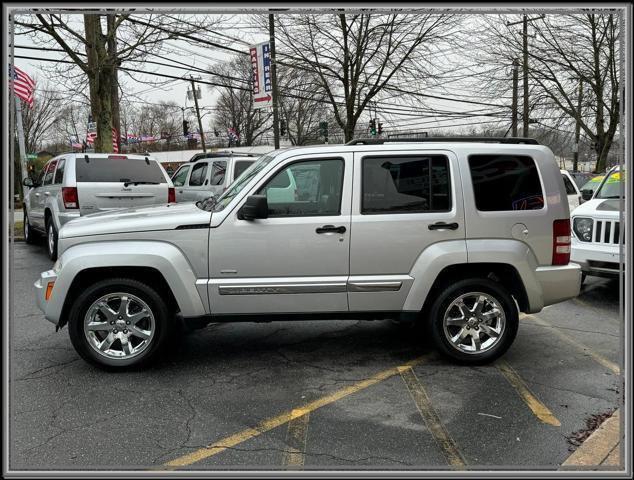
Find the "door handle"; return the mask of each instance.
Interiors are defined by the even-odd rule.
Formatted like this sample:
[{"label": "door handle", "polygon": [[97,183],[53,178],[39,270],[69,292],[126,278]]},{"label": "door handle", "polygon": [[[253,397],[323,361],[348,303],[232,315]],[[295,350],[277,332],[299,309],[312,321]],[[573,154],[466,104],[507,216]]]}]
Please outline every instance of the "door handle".
[{"label": "door handle", "polygon": [[50,196],[50,192],[48,191],[43,193],[47,196]]},{"label": "door handle", "polygon": [[38,193],[33,194],[37,197],[41,196],[40,195],[39,191]]},{"label": "door handle", "polygon": [[439,222],[432,224],[428,225],[428,229],[431,230],[456,230],[459,228],[459,224],[454,222],[452,223]]},{"label": "door handle", "polygon": [[317,228],[316,231],[317,234],[330,233],[338,233],[342,234],[346,232],[346,227],[344,226],[335,227],[334,225],[325,225]]},{"label": "door handle", "polygon": [[179,190],[179,194],[180,192],[182,195],[183,191],[184,190]]}]

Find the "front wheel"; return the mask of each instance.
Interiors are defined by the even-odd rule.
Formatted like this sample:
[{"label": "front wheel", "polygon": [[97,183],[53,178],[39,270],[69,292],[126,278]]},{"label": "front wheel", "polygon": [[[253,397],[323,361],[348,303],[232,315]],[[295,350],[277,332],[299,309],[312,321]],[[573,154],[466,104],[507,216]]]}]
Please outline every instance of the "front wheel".
[{"label": "front wheel", "polygon": [[53,220],[50,216],[46,223],[47,235],[47,251],[50,259],[53,261],[57,260],[58,233]]},{"label": "front wheel", "polygon": [[77,352],[87,361],[102,368],[112,370],[120,370],[149,364],[163,348],[169,337],[170,318],[168,306],[152,287],[136,280],[120,278],[103,280],[89,287],[74,301],[69,317],[69,333],[71,341]]},{"label": "front wheel", "polygon": [[493,361],[505,353],[513,342],[518,330],[519,319],[517,307],[511,295],[500,285],[490,280],[482,278],[461,280],[445,288],[434,302],[430,310],[432,335],[437,346],[444,354],[461,363],[470,364],[483,364]]},{"label": "front wheel", "polygon": [[33,228],[31,227],[29,219],[28,214],[25,207],[24,211],[23,228],[23,233],[26,244],[32,244],[36,243],[36,234]]}]

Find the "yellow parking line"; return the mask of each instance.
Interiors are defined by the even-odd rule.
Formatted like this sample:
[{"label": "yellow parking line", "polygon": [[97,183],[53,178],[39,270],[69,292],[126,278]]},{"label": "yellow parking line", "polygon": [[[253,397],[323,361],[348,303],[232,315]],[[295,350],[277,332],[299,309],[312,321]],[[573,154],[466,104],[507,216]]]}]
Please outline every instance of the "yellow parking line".
[{"label": "yellow parking line", "polygon": [[288,469],[302,469],[304,465],[307,435],[310,413],[302,409],[294,409],[291,413],[293,419],[289,421],[286,439],[286,443],[290,449],[285,452],[283,459],[283,466]]},{"label": "yellow parking line", "polygon": [[504,361],[500,361],[497,365],[498,368],[524,401],[537,418],[542,422],[551,425],[559,427],[561,423],[545,405],[537,399],[515,370],[510,365]]},{"label": "yellow parking line", "polygon": [[[380,372],[369,378],[308,403],[298,409],[285,412],[275,417],[263,420],[254,427],[245,429],[200,449],[167,462],[163,466],[168,469],[173,469],[190,465],[217,454],[221,452],[258,436],[293,420],[293,411],[301,410],[308,413],[379,383],[400,373],[398,367],[394,367]],[[428,354],[406,363],[404,367],[417,365],[429,359],[432,355]]]},{"label": "yellow parking line", "polygon": [[426,425],[445,456],[450,466],[457,468],[463,468],[466,464],[454,441],[446,430],[432,404],[423,386],[417,378],[411,366],[405,367],[399,367],[400,374],[406,385]]},{"label": "yellow parking line", "polygon": [[524,315],[524,318],[527,318],[540,325],[551,329],[554,334],[564,341],[570,344],[579,350],[590,356],[595,361],[609,370],[616,374],[620,374],[620,368],[618,365],[592,350],[591,348],[586,345],[581,343],[560,331],[556,326],[545,320],[534,315]]}]

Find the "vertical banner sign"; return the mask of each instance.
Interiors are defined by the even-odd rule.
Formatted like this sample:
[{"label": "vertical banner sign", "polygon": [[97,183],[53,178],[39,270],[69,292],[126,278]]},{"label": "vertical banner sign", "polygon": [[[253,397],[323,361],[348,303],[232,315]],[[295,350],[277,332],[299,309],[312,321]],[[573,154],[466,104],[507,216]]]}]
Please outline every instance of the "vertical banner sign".
[{"label": "vertical banner sign", "polygon": [[264,42],[250,47],[250,56],[252,65],[253,81],[253,92],[254,108],[263,108],[272,107],[272,90],[271,69],[270,46],[270,42]]}]

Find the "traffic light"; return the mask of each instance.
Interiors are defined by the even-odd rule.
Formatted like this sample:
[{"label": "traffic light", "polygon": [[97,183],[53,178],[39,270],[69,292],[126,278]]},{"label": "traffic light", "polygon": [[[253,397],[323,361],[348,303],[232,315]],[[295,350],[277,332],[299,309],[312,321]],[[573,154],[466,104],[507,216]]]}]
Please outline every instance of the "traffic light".
[{"label": "traffic light", "polygon": [[369,124],[370,126],[370,134],[373,136],[377,135],[376,134],[376,119],[372,118],[374,119],[371,119]]},{"label": "traffic light", "polygon": [[380,121],[378,124],[378,134],[381,135],[383,130],[383,125]]},{"label": "traffic light", "polygon": [[187,136],[189,133],[189,127],[188,123],[190,123],[186,120],[183,120],[183,136]]},{"label": "traffic light", "polygon": [[281,119],[280,122],[280,136],[284,136],[286,132],[286,121],[283,119]]},{"label": "traffic light", "polygon": [[324,121],[323,121],[319,123],[320,133],[320,135],[326,138],[328,137],[328,122]]}]

